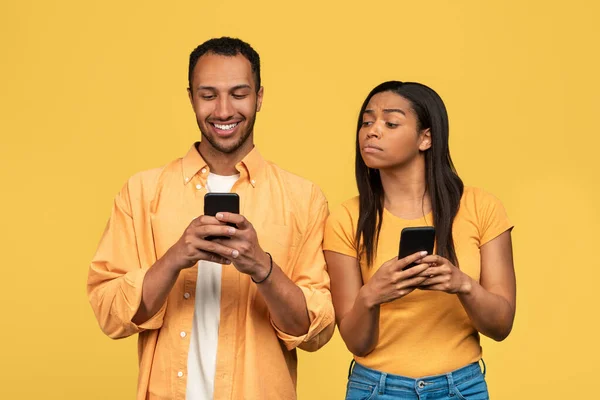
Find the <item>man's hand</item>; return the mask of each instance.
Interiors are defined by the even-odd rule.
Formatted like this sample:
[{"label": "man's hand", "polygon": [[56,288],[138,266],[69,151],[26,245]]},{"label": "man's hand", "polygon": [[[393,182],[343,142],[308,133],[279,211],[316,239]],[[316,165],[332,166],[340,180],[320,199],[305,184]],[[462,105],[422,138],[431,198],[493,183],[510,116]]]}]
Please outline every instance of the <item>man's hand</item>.
[{"label": "man's hand", "polygon": [[270,267],[270,260],[267,254],[263,251],[258,242],[257,234],[253,226],[243,215],[224,212],[216,214],[216,219],[220,224],[233,223],[238,227],[236,228],[228,227],[233,230],[227,235],[230,239],[218,239],[213,241],[215,245],[220,246],[215,252],[220,255],[231,261],[237,270],[242,273],[250,275],[256,281],[261,281],[268,275]]},{"label": "man's hand", "polygon": [[186,229],[180,238],[167,252],[164,257],[167,264],[178,270],[193,267],[198,261],[203,260],[223,264],[231,264],[230,260],[233,256],[234,250],[231,248],[219,243],[215,240],[211,241],[204,239],[210,236],[231,236],[235,233],[236,229],[220,222],[215,217],[203,215],[193,220]]}]

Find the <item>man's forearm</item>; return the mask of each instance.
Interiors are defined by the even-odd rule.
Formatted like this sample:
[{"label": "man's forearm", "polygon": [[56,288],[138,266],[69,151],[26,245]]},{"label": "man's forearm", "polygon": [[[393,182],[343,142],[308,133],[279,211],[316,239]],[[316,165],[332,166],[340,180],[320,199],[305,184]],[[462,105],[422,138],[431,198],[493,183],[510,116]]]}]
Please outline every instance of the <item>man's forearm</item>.
[{"label": "man's forearm", "polygon": [[310,320],[304,295],[301,289],[285,275],[283,271],[273,261],[273,269],[270,276],[263,282],[257,284],[258,290],[265,301],[272,319],[277,328],[286,333],[293,336],[301,336],[308,332],[310,325]]},{"label": "man's forearm", "polygon": [[173,266],[165,256],[154,263],[145,275],[142,288],[142,297],[140,305],[136,313],[132,319],[132,322],[139,325],[147,321],[151,318],[158,312],[165,302],[179,275],[180,269]]}]

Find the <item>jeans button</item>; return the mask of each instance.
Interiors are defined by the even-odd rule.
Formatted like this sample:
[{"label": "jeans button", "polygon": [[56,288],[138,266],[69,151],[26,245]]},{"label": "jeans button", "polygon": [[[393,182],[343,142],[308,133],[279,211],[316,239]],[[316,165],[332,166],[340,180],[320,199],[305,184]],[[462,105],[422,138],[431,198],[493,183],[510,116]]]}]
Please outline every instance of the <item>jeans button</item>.
[{"label": "jeans button", "polygon": [[425,387],[425,382],[423,381],[419,381],[418,383],[418,387],[421,389]]}]

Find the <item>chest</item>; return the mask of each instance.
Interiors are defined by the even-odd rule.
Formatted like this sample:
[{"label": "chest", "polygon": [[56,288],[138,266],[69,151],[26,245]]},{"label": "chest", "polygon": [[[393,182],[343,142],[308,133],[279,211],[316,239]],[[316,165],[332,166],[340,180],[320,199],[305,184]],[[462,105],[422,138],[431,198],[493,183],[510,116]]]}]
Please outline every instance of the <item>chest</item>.
[{"label": "chest", "polygon": [[[479,231],[477,224],[467,218],[461,218],[459,214],[455,220],[453,227],[453,238],[460,269],[475,280],[479,281],[481,265],[480,254],[480,242]],[[386,224],[384,221],[373,266],[369,268],[364,260],[360,261],[363,280],[365,283],[373,276],[382,264],[391,259],[398,256],[399,248],[400,235],[403,228],[411,226],[421,226],[426,224],[423,222],[406,224],[396,223]]]},{"label": "chest", "polygon": [[[294,217],[287,199],[279,193],[268,188],[257,188],[249,184],[235,183],[231,190],[239,195],[240,201],[240,213],[253,225],[262,249],[271,253],[274,259],[283,268],[292,263],[299,238],[300,227]],[[158,192],[149,208],[153,241],[157,258],[161,257],[182,235],[192,220],[204,214],[204,195],[208,192],[203,186],[191,184],[179,187],[164,187]]]}]

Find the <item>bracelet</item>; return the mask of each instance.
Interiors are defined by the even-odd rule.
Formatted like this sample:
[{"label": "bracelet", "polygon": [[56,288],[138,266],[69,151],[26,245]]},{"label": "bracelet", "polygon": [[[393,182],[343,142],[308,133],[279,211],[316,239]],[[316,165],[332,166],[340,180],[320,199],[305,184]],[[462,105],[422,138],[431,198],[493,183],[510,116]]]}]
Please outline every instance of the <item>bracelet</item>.
[{"label": "bracelet", "polygon": [[273,269],[273,260],[271,254],[268,252],[264,252],[269,256],[270,260],[270,268],[268,273],[265,278],[259,281],[255,281],[251,276],[251,280],[256,284],[258,284],[262,283],[268,279]]}]

